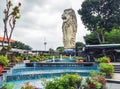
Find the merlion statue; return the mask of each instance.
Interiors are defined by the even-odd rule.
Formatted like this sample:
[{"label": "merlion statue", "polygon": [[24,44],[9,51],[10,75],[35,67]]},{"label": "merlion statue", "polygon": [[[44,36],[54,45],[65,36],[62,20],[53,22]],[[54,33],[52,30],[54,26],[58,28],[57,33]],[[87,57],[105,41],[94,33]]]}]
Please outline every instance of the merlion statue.
[{"label": "merlion statue", "polygon": [[62,15],[63,25],[62,25],[63,39],[63,43],[65,48],[67,49],[71,49],[75,48],[76,33],[77,31],[77,21],[75,13],[76,12],[72,9],[65,9]]}]

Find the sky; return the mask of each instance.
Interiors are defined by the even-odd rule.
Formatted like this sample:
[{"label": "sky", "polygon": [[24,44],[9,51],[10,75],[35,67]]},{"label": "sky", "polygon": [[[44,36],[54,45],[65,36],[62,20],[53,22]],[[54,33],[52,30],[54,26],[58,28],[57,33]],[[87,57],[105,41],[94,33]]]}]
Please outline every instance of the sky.
[{"label": "sky", "polygon": [[[78,25],[76,37],[76,42],[84,42],[83,36],[90,33],[86,30],[86,29],[82,23],[80,16],[77,11],[81,8],[81,5],[84,0],[12,0],[15,6],[18,2],[21,2],[22,6],[21,4],[20,10],[21,18],[17,20],[16,25],[16,26],[13,33],[12,38],[13,39],[17,41],[20,41],[26,44],[27,45],[31,46],[33,49],[34,50],[45,50],[45,47],[44,42],[47,42],[46,46],[46,50],[48,50],[50,48],[55,49],[60,46],[63,46],[63,42],[62,37],[63,39],[62,26],[62,22],[61,16],[64,10],[70,8],[74,9],[77,17],[77,23]],[[3,22],[2,20],[4,16],[3,15],[3,11],[5,7],[5,1],[7,0],[0,0],[0,36],[3,36]]]}]

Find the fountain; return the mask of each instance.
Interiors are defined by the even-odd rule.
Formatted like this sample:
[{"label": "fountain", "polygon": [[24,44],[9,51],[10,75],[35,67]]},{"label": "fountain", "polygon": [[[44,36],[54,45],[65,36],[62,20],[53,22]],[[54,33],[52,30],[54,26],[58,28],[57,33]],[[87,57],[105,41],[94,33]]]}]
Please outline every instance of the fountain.
[{"label": "fountain", "polygon": [[71,56],[71,54],[69,58],[72,59]]},{"label": "fountain", "polygon": [[[97,67],[93,65],[95,64],[93,63],[87,63],[89,62],[84,63],[68,62],[56,62],[55,57],[54,55],[52,61],[54,62],[49,63],[45,62],[38,63],[40,62],[24,63],[26,64],[24,66],[19,65],[21,64],[16,64],[18,65],[17,69],[16,67],[12,67],[14,68],[12,69],[10,74],[9,72],[5,77],[5,81],[8,82],[14,83],[16,85],[14,89],[20,89],[22,83],[30,81],[32,83],[34,83],[33,81],[35,81],[35,82],[39,80],[40,83],[41,80],[39,79],[45,78],[47,79],[61,76],[61,74],[65,74],[69,73],[70,74],[74,74],[76,73],[81,75],[82,76],[88,76],[91,70],[93,70],[97,71]],[[42,86],[43,85],[38,85],[37,82],[35,86],[42,87]],[[31,65],[32,63],[32,66],[27,66],[27,64]],[[62,61],[64,60],[63,58]],[[44,88],[40,88],[42,89]]]},{"label": "fountain", "polygon": [[37,62],[33,62],[33,65],[35,71],[36,63]]},{"label": "fountain", "polygon": [[60,60],[62,60],[62,53],[60,56]]},{"label": "fountain", "polygon": [[52,60],[54,61],[52,62],[55,62],[55,58],[54,55]]},{"label": "fountain", "polygon": [[[97,67],[93,65],[95,64],[93,63],[81,63],[83,64],[79,63],[71,63],[73,62],[69,63],[71,62],[66,63],[68,62],[64,63],[65,62],[61,63],[57,63],[53,62],[55,63],[34,63],[36,64],[35,68],[34,66],[32,67],[28,67],[16,68],[12,70],[12,74],[7,74],[6,78],[6,82],[25,80],[35,79],[48,78],[52,78],[53,76],[56,77],[61,76],[59,75],[68,73],[73,74],[77,73],[81,75],[82,76],[88,76],[91,70],[97,70]],[[28,64],[27,62],[26,64]]]},{"label": "fountain", "polygon": [[90,57],[91,56],[87,55],[87,59],[89,60],[86,61],[90,62]]}]

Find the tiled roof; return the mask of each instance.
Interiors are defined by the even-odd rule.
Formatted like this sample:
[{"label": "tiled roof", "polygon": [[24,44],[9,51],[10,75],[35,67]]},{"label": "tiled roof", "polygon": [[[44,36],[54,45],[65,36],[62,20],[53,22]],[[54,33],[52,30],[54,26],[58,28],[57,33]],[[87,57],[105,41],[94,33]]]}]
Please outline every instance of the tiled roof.
[{"label": "tiled roof", "polygon": [[[0,37],[0,42],[4,41],[3,40],[3,37]],[[11,39],[10,42],[15,42],[15,40]],[[7,38],[5,38],[5,42],[8,42]]]}]

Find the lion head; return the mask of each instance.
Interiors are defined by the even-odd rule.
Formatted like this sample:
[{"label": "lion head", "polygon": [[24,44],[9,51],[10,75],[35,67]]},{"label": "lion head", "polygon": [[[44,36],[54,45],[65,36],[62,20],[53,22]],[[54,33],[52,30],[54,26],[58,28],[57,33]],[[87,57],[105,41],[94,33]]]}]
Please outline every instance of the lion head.
[{"label": "lion head", "polygon": [[67,22],[67,21],[71,20],[77,23],[75,12],[73,9],[65,9],[62,15],[63,22]]},{"label": "lion head", "polygon": [[75,13],[76,12],[72,9],[65,9],[62,15],[63,25],[63,29],[65,25],[66,26],[69,25],[73,26],[73,30],[76,32],[77,25],[77,21]]}]

